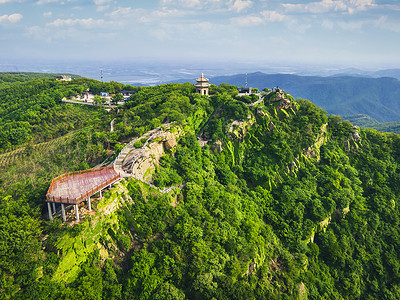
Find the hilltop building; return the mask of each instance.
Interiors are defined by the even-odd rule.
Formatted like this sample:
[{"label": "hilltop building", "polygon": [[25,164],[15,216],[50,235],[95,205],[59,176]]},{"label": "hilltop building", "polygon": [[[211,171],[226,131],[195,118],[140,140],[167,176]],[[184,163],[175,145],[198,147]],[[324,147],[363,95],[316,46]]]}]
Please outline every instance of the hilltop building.
[{"label": "hilltop building", "polygon": [[73,80],[71,78],[71,76],[63,75],[59,75],[61,76],[57,76],[56,79],[58,81],[69,81]]},{"label": "hilltop building", "polygon": [[238,89],[239,93],[238,95],[241,96],[248,95],[252,94],[252,88],[250,87],[246,87],[244,88]]},{"label": "hilltop building", "polygon": [[122,90],[117,93],[121,94],[123,96],[125,101],[129,99],[128,98],[132,95],[137,93],[137,91],[129,90]]},{"label": "hilltop building", "polygon": [[247,86],[248,83],[247,78],[247,72],[245,75],[245,87],[240,89],[238,89],[239,94],[237,95],[240,96],[251,95],[252,93],[252,88]]},{"label": "hilltop building", "polygon": [[197,84],[193,85],[196,87],[196,93],[198,93],[202,95],[209,95],[209,90],[210,84],[207,82],[210,81],[206,78],[204,78],[203,73],[202,73],[200,78],[196,79],[197,83]]}]

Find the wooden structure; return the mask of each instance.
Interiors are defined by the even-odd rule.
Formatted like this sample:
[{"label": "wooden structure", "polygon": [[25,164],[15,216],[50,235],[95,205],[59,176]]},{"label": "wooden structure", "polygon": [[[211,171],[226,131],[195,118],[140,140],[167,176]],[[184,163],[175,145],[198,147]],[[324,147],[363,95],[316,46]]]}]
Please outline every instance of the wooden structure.
[{"label": "wooden structure", "polygon": [[90,197],[97,193],[102,197],[102,190],[107,187],[120,180],[120,174],[115,171],[113,165],[105,167],[67,173],[53,179],[47,193],[46,198],[50,220],[51,221],[56,210],[56,204],[61,204],[61,210],[64,223],[66,221],[65,210],[65,205],[74,205],[77,222],[79,220],[78,204],[84,201],[88,202],[89,211],[91,211],[91,206]]},{"label": "wooden structure", "polygon": [[209,91],[208,90],[210,86],[211,85],[207,82],[210,81],[206,78],[204,78],[203,73],[202,73],[200,78],[196,79],[197,83],[197,84],[193,85],[196,87],[196,93],[198,93],[202,95],[209,95]]}]

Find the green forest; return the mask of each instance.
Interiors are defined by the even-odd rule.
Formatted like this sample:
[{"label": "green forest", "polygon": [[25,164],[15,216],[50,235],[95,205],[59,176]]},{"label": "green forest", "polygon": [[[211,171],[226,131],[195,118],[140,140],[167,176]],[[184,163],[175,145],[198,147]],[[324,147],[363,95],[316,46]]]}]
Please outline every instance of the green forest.
[{"label": "green forest", "polygon": [[[102,82],[78,77],[70,82],[57,81],[51,76],[1,74],[0,86],[0,299],[400,299],[400,233],[400,135],[355,126],[337,116],[330,115],[307,100],[295,98],[283,91],[262,92],[262,103],[253,106],[256,97],[238,97],[237,87],[227,84],[211,85],[209,97],[196,94],[193,84],[167,84],[150,87],[134,87],[114,82]],[[129,177],[94,201],[94,213],[88,214],[77,224],[72,222],[62,223],[60,217],[48,221],[45,196],[52,179],[66,172],[86,169],[111,162],[127,142],[167,123],[172,123],[173,130],[180,131],[177,147],[166,151],[153,174],[154,187]],[[125,104],[109,111],[101,107],[64,103],[61,98],[73,96],[88,89],[97,94],[103,91],[112,94],[124,89],[137,91]],[[166,187],[175,187],[169,193],[159,192]],[[114,119],[114,132],[109,130]],[[111,206],[118,208],[109,212]]]}]

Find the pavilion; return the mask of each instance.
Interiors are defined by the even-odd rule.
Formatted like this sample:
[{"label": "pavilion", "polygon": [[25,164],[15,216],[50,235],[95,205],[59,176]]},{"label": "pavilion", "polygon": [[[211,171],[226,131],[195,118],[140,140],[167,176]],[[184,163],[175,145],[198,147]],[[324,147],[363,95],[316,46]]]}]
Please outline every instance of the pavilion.
[{"label": "pavilion", "polygon": [[197,84],[193,85],[196,87],[196,93],[198,93],[202,95],[209,95],[209,90],[210,84],[207,82],[210,81],[206,78],[204,78],[203,73],[202,73],[200,78],[196,79],[197,83]]}]

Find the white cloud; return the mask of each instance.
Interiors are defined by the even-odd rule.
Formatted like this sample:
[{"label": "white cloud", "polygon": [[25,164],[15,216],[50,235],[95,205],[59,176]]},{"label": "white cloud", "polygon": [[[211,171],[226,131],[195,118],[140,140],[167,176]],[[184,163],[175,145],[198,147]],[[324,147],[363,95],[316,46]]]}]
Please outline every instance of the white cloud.
[{"label": "white cloud", "polygon": [[112,2],[111,0],[94,0],[92,1],[96,4],[94,5],[103,6]]},{"label": "white cloud", "polygon": [[281,5],[288,11],[300,12],[321,13],[325,13],[331,11],[338,11],[347,12],[351,14],[360,11],[367,9],[367,8],[376,6],[373,0],[322,0],[317,2],[312,2],[301,4],[296,4],[286,3]]},{"label": "white cloud", "polygon": [[16,23],[20,21],[23,17],[22,15],[18,13],[13,13],[15,14],[8,15],[4,15],[0,16],[0,23]]},{"label": "white cloud", "polygon": [[115,17],[119,17],[129,15],[132,13],[132,8],[130,7],[117,7],[119,8],[115,10],[109,14],[108,15]]},{"label": "white cloud", "polygon": [[44,12],[43,15],[45,17],[51,17],[52,16],[52,12],[50,11],[46,12]]},{"label": "white cloud", "polygon": [[164,40],[187,42],[187,35],[193,35],[193,31],[197,33],[198,40],[210,40],[214,39],[218,36],[219,38],[218,32],[227,32],[231,27],[227,25],[220,25],[210,22],[204,21],[202,22],[197,22],[181,24],[177,23],[163,23],[156,29],[149,29],[149,32],[151,35],[159,40]]},{"label": "white cloud", "polygon": [[247,16],[242,16],[236,17],[231,19],[231,22],[237,26],[256,26],[264,23],[265,21],[262,17],[255,15],[245,15]]},{"label": "white cloud", "polygon": [[182,6],[190,8],[199,7],[201,4],[200,0],[179,0],[180,7],[181,6]]},{"label": "white cloud", "polygon": [[231,2],[230,5],[232,5],[230,9],[231,10],[238,12],[240,12],[252,6],[253,4],[254,3],[250,0],[236,0],[234,1],[229,1]]},{"label": "white cloud", "polygon": [[161,0],[160,4],[163,9],[168,9],[172,7],[177,8],[180,10],[188,10],[199,9],[196,13],[206,13],[211,14],[231,12],[235,12],[237,13],[242,12],[254,5],[254,0]]},{"label": "white cloud", "polygon": [[388,22],[388,20],[387,16],[381,16],[379,17],[374,19],[370,19],[357,21],[347,21],[338,22],[338,26],[343,30],[348,31],[361,31],[365,25],[372,25],[372,26],[386,30],[390,30],[396,32],[400,32],[399,22],[393,23]]},{"label": "white cloud", "polygon": [[12,2],[21,2],[21,0],[0,0],[0,4]]},{"label": "white cloud", "polygon": [[261,14],[263,17],[265,21],[270,22],[281,22],[288,18],[287,17],[287,16],[281,14],[275,11],[265,11],[261,12]]},{"label": "white cloud", "polygon": [[112,3],[112,0],[93,0],[94,4],[97,6],[96,10],[97,12],[101,12],[106,10],[110,8],[110,4]]},{"label": "white cloud", "polygon": [[392,21],[386,19],[388,18],[381,16],[383,17],[381,17],[373,23],[376,27],[380,28],[386,31],[391,31],[396,33],[400,33],[400,23],[398,20]]},{"label": "white cloud", "polygon": [[389,10],[391,10],[400,11],[400,5],[390,4],[386,4],[388,5],[382,5],[382,7],[384,7],[388,9]]},{"label": "white cloud", "polygon": [[161,3],[163,5],[172,5],[170,4],[176,5],[180,7],[192,8],[197,7],[208,5],[207,4],[208,1],[204,1],[202,2],[199,0],[180,0],[176,1],[170,0],[162,0]]},{"label": "white cloud", "polygon": [[368,23],[367,21],[349,21],[347,22],[338,22],[338,26],[343,30],[348,31],[360,31],[364,25]]},{"label": "white cloud", "polygon": [[245,15],[237,17],[231,18],[231,22],[236,25],[239,26],[256,26],[262,24],[273,22],[281,22],[287,20],[288,17],[279,13],[275,11],[263,11],[259,14],[257,14]]},{"label": "white cloud", "polygon": [[106,10],[111,6],[107,5],[103,5],[105,6],[99,5],[101,6],[97,6],[96,10],[97,12],[101,12]]},{"label": "white cloud", "polygon": [[52,22],[47,24],[47,26],[56,27],[69,27],[74,26],[89,27],[91,28],[105,25],[105,20],[101,19],[96,20],[91,18],[86,18],[88,19],[58,19]]},{"label": "white cloud", "polygon": [[178,22],[177,18],[196,13],[192,10],[188,10],[170,9],[163,8],[158,10],[149,10],[141,8],[133,9],[130,7],[122,8],[124,7],[119,7],[119,8],[110,13],[105,15],[110,16],[119,21],[121,19],[127,19],[128,16],[130,20],[133,20],[139,23],[151,23],[164,21],[164,20],[169,18],[172,19],[173,23],[177,23]]},{"label": "white cloud", "polygon": [[38,5],[46,5],[46,4],[58,2],[58,0],[40,0],[35,3]]}]

